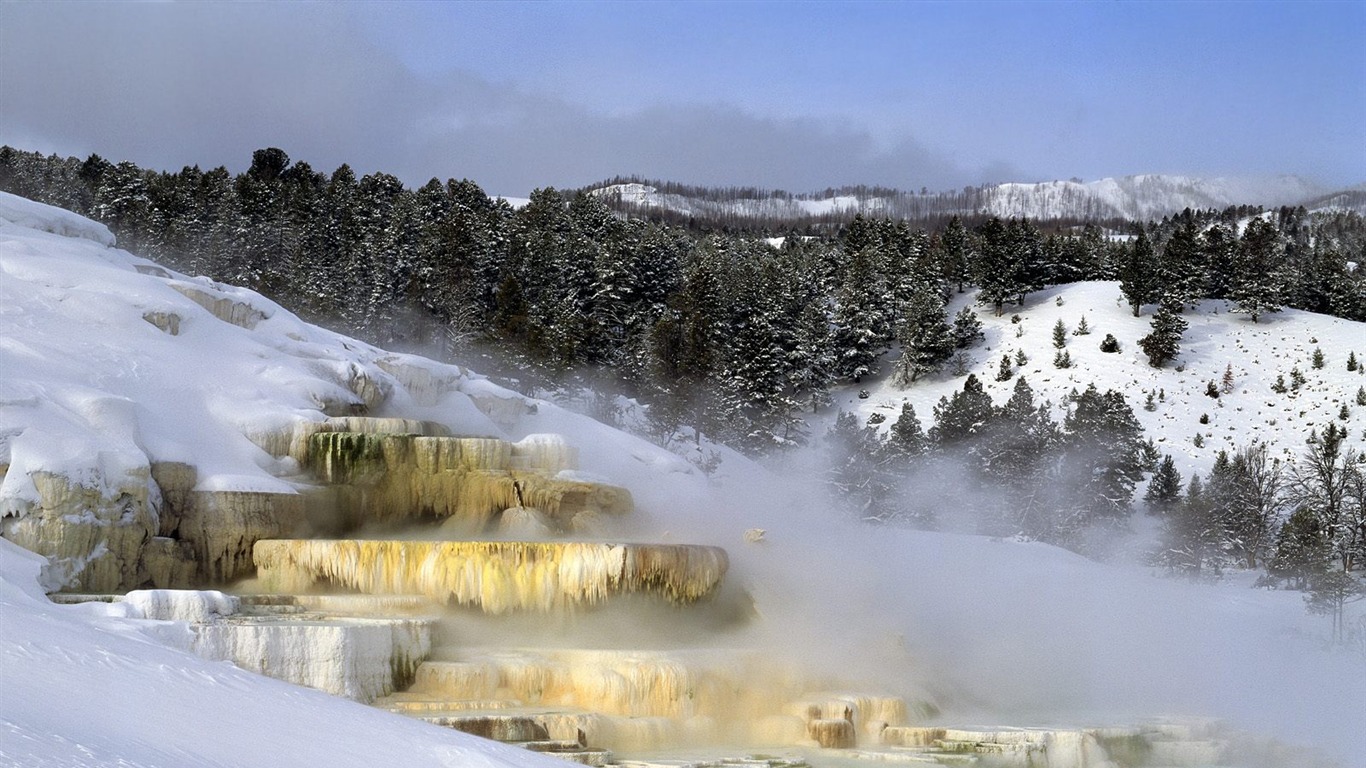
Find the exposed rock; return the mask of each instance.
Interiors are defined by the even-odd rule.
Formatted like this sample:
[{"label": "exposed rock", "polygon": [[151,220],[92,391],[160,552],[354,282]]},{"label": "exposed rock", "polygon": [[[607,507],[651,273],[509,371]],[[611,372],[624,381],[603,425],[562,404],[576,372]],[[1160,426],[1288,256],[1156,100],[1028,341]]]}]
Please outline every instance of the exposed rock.
[{"label": "exposed rock", "polygon": [[44,570],[44,583],[49,589],[68,588],[90,591],[120,591],[141,586],[148,580],[142,559],[144,545],[157,533],[158,518],[150,502],[156,493],[148,468],[132,469],[119,478],[105,477],[87,484],[72,481],[68,476],[45,471],[35,471],[27,474],[37,500],[15,497],[6,498],[6,508],[0,521],[0,534],[17,544],[49,558],[49,564]]},{"label": "exposed rock", "polygon": [[267,318],[267,314],[249,304],[224,296],[218,296],[184,281],[168,281],[169,286],[205,309],[222,321],[249,330],[254,329],[258,323]]},{"label": "exposed rock", "polygon": [[178,314],[170,312],[149,312],[143,313],[143,319],[164,332],[172,336],[179,335],[180,324],[182,319]]}]

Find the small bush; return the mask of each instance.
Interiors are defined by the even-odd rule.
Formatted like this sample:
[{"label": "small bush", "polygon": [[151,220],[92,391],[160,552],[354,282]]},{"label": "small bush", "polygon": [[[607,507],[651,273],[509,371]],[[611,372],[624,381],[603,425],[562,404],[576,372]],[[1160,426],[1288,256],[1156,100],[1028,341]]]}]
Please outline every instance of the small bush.
[{"label": "small bush", "polygon": [[1116,353],[1120,351],[1120,345],[1113,335],[1107,333],[1100,345],[1100,350],[1105,353]]}]

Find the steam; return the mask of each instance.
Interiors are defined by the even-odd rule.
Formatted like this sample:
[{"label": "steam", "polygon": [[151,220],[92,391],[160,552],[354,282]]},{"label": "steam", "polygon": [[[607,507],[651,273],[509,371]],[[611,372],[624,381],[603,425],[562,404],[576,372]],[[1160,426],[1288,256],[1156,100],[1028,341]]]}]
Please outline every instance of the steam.
[{"label": "steam", "polygon": [[[1324,651],[1315,619],[1303,612],[1299,594],[1194,584],[1159,577],[1139,564],[1103,564],[1043,543],[861,523],[831,506],[819,481],[817,450],[808,449],[789,456],[779,472],[733,461],[719,472],[725,480],[682,493],[675,483],[664,487],[647,471],[613,480],[632,488],[641,515],[670,540],[724,546],[731,555],[727,585],[752,598],[754,618],[738,634],[751,644],[777,651],[845,685],[871,685],[869,692],[931,699],[944,721],[1063,726],[1125,724],[1157,716],[1212,716],[1287,743],[1317,747],[1340,759],[1366,754],[1366,731],[1360,728],[1360,713],[1366,710],[1366,658]],[[972,530],[977,523],[976,507],[1000,502],[994,493],[964,482],[967,472],[939,464],[940,476],[918,475],[900,491],[935,513],[945,530]],[[762,542],[745,542],[745,530],[764,528]],[[689,614],[683,611],[670,624],[686,627]],[[595,457],[587,448],[582,459],[590,469]]]}]

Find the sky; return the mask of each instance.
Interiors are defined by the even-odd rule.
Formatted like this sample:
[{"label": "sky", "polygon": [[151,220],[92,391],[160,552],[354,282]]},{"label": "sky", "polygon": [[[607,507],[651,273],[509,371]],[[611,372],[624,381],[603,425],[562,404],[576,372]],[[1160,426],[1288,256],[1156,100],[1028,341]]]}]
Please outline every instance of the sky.
[{"label": "sky", "polygon": [[413,2],[334,3],[92,2],[0,2],[0,142],[21,148],[83,157],[90,153],[170,171],[188,165],[245,170],[253,150],[273,145],[325,172],[345,162],[361,173],[385,170],[414,185],[432,178],[471,178],[492,194],[524,196],[537,186],[575,187],[623,174],[698,184],[754,186],[806,192],[855,183],[938,190],[980,183],[1170,173],[1201,175],[1300,174],[1333,188],[1366,182],[1366,2],[496,2]]}]

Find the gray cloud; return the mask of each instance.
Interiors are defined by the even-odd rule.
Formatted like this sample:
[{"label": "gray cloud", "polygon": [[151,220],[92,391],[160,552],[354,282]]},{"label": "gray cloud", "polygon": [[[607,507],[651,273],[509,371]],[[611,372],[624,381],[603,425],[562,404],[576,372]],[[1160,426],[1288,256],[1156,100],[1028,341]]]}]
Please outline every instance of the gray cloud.
[{"label": "gray cloud", "polygon": [[638,174],[693,183],[751,185],[805,191],[852,183],[941,188],[958,186],[1001,170],[984,159],[974,174],[905,136],[888,145],[858,126],[811,118],[770,118],[727,104],[663,104],[613,116],[511,84],[494,83],[468,72],[449,72],[434,80],[412,75],[392,55],[369,44],[352,22],[320,5],[36,4],[4,4],[0,36],[0,95],[5,105],[0,140],[28,148],[80,155],[91,152],[162,169],[187,165],[243,167],[256,147],[276,146],[324,171],[347,161],[359,171],[387,170],[416,185],[431,177],[470,177],[492,192],[519,196],[538,186],[575,186],[617,174]]}]

